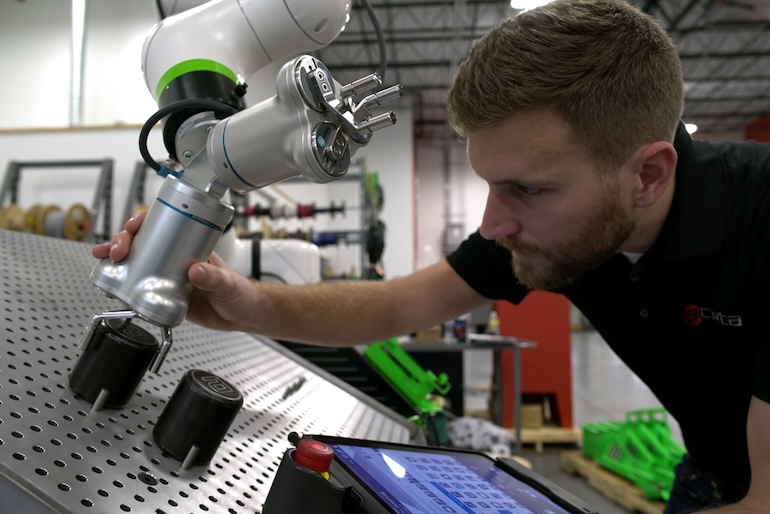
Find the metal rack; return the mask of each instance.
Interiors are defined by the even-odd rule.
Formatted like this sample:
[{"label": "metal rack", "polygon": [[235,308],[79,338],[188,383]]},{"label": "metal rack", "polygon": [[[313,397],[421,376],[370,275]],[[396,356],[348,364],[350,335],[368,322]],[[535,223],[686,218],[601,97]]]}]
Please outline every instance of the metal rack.
[{"label": "metal rack", "polygon": [[[107,241],[112,235],[111,218],[113,175],[114,161],[110,158],[100,160],[44,161],[10,161],[0,190],[0,207],[4,206],[6,198],[9,198],[9,205],[18,203],[18,190],[22,171],[28,169],[73,168],[84,168],[95,167],[99,169],[99,174],[90,210],[94,221],[91,225],[85,239],[89,242]],[[101,231],[94,230],[99,219],[101,219]]]},{"label": "metal rack", "polygon": [[145,186],[147,173],[153,170],[143,161],[137,161],[135,165],[127,191],[126,198],[124,204],[123,215],[122,220],[127,220],[131,215],[137,206],[144,204],[145,200]]},{"label": "metal rack", "polygon": [[[362,156],[351,161],[349,169],[352,171],[327,185],[344,181],[349,182],[354,181],[359,183],[358,214],[359,218],[358,222],[359,228],[351,230],[323,231],[328,234],[334,234],[338,239],[346,244],[356,245],[360,247],[358,263],[360,274],[364,272],[368,263],[365,251],[366,240],[368,227],[365,208],[365,189],[366,161]],[[233,204],[243,208],[248,204],[248,192],[233,199]],[[309,183],[304,177],[294,177],[283,181],[278,184]],[[249,232],[248,237],[255,238],[263,237],[260,231]],[[287,236],[303,239],[302,234],[291,233]],[[236,224],[241,221],[234,220]]]},{"label": "metal rack", "polygon": [[[122,306],[104,297],[87,280],[93,262],[87,244],[0,229],[0,302],[3,312],[0,340],[0,489],[4,507],[25,513],[142,512],[220,512],[234,514],[259,512],[272,483],[290,432],[327,434],[397,442],[420,442],[417,430],[402,417],[269,339],[238,333],[214,332],[185,322],[175,330],[175,344],[160,374],[147,373],[135,396],[124,409],[90,412],[91,405],[73,394],[66,378],[79,357],[76,344],[91,314]],[[210,464],[181,470],[181,463],[160,451],[153,439],[151,430],[183,374],[190,369],[203,369],[222,377],[241,391],[245,403]]]}]

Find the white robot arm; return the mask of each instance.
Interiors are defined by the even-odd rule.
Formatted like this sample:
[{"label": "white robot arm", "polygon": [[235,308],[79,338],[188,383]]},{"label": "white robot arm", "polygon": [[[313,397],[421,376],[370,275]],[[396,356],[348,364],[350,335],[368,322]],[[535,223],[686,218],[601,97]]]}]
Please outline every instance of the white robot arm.
[{"label": "white robot arm", "polygon": [[[103,258],[91,273],[91,282],[105,293],[122,301],[127,309],[94,315],[85,329],[79,347],[86,350],[91,341],[95,327],[105,319],[139,317],[160,327],[163,341],[150,369],[157,373],[172,343],[171,330],[183,322],[191,289],[186,273],[192,262],[207,260],[232,218],[234,208],[222,199],[228,190],[249,191],[299,174],[318,184],[338,179],[346,173],[353,153],[370,141],[374,131],[395,124],[394,113],[373,114],[371,108],[403,94],[398,85],[380,91],[381,79],[374,74],[345,85],[337,84],[324,64],[307,54],[290,60],[278,72],[275,95],[247,109],[243,103],[244,79],[273,60],[328,44],[343,30],[350,11],[346,0],[215,0],[162,20],[152,30],[144,46],[143,61],[147,84],[161,108],[145,124],[140,133],[140,150],[146,162],[167,177],[132,244],[129,256],[118,264]],[[151,128],[164,119],[164,141],[170,157],[162,167],[147,153],[146,140]]]},{"label": "white robot arm", "polygon": [[142,66],[148,88],[158,103],[163,106],[162,96],[172,94],[180,99],[191,95],[173,88],[185,86],[173,84],[181,77],[186,85],[195,80],[189,73],[197,71],[215,71],[238,83],[242,83],[256,71],[273,62],[297,53],[315,50],[331,43],[344,28],[349,18],[350,5],[348,0],[309,1],[305,0],[269,1],[239,0],[214,0],[207,2],[193,2],[198,5],[173,6],[174,15],[163,20],[153,27],[145,41],[142,54]]},{"label": "white robot arm", "polygon": [[[372,116],[371,108],[403,94],[399,85],[370,94],[356,104],[353,96],[371,92],[381,86],[380,78],[373,74],[340,88],[323,64],[309,56],[302,56],[286,64],[279,72],[276,83],[276,96],[234,116],[227,115],[243,109],[244,80],[261,67],[302,50],[312,50],[330,43],[342,31],[349,16],[348,0],[214,0],[163,20],[153,28],[143,48],[143,66],[148,87],[161,107],[158,118],[167,118],[164,125],[164,140],[172,158],[188,169],[196,148],[180,148],[179,137],[188,136],[185,143],[195,147],[199,141],[188,138],[194,131],[181,127],[197,112],[218,111],[218,117],[228,117],[215,127],[208,123],[205,129],[217,131],[209,139],[208,157],[219,186],[239,191],[247,191],[299,174],[315,182],[326,182],[336,179],[347,170],[350,155],[370,140],[372,132],[396,122],[393,112]],[[202,190],[212,186],[208,183],[197,183]],[[188,182],[196,180],[188,174]],[[153,160],[145,153],[145,160]]]}]

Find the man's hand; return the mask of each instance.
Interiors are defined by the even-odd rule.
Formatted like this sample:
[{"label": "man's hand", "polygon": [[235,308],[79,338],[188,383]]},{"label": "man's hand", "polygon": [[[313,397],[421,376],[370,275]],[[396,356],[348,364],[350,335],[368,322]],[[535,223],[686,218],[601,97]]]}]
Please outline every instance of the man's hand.
[{"label": "man's hand", "polygon": [[[216,254],[212,254],[207,263],[194,263],[188,270],[188,277],[194,288],[189,300],[187,318],[191,321],[209,328],[224,330],[246,330],[247,322],[251,320],[256,299],[256,287],[251,280],[235,272]],[[146,216],[146,211],[137,214],[125,223],[124,230],[114,235],[110,242],[93,246],[92,255],[98,259],[108,258],[116,262],[125,259],[129,253],[132,242]]]},{"label": "man's hand", "polygon": [[258,302],[256,284],[248,278],[232,270],[215,252],[206,262],[192,264],[188,271],[188,277],[194,287],[189,304],[187,319],[193,322],[213,329],[253,331],[254,310]]},{"label": "man's hand", "polygon": [[124,226],[124,230],[114,235],[110,242],[96,245],[92,249],[92,255],[98,259],[109,258],[115,262],[122,260],[127,256],[130,248],[131,242],[139,229],[146,215],[146,210],[138,213],[127,221]]}]

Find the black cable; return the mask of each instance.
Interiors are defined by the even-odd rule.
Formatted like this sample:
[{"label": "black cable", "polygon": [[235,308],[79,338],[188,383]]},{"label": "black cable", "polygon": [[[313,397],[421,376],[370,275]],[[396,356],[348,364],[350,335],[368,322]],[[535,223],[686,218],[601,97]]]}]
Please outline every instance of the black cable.
[{"label": "black cable", "polygon": [[187,99],[174,102],[160,109],[156,112],[146,121],[141,130],[139,136],[139,148],[141,156],[147,165],[157,172],[161,167],[152,157],[149,152],[147,145],[148,136],[152,128],[163,118],[180,110],[196,108],[215,111],[229,115],[238,111],[226,103],[208,99]]},{"label": "black cable", "polygon": [[360,0],[360,2],[368,14],[370,18],[377,37],[378,43],[380,62],[378,74],[383,81],[385,80],[385,76],[387,65],[386,47],[384,37],[378,20],[371,5],[368,0]]},{"label": "black cable", "polygon": [[162,4],[162,0],[156,0],[156,5],[161,20],[165,19],[167,16],[164,11]]}]

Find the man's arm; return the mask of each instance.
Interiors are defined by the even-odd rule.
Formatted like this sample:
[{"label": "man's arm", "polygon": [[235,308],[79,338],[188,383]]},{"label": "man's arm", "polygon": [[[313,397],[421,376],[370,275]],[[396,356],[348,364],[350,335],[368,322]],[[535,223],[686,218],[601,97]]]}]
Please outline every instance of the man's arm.
[{"label": "man's arm", "polygon": [[745,499],[735,504],[701,512],[707,513],[722,514],[739,513],[746,514],[770,512],[770,404],[754,396],[750,404],[747,426],[748,445],[752,477],[749,491]]},{"label": "man's arm", "polygon": [[[467,312],[490,302],[472,289],[451,267],[445,260],[408,276],[388,281],[340,281],[298,286],[294,285],[259,283],[233,271],[218,255],[212,254],[208,262],[192,264],[187,275],[194,287],[190,298],[187,319],[212,329],[246,331],[274,338],[315,344],[344,346],[377,341],[429,327]],[[140,213],[126,222],[124,230],[114,236],[111,242],[93,246],[92,255],[98,259],[109,258],[117,262],[128,256],[132,240],[142,223],[146,213]]]},{"label": "man's arm", "polygon": [[427,328],[491,302],[477,293],[444,260],[408,276],[385,281],[339,281],[297,286],[289,286],[278,284],[255,284],[252,292],[255,311],[247,327],[247,331],[281,339],[318,344],[339,346],[373,342]]}]

